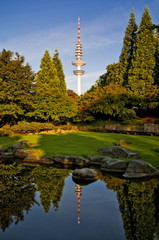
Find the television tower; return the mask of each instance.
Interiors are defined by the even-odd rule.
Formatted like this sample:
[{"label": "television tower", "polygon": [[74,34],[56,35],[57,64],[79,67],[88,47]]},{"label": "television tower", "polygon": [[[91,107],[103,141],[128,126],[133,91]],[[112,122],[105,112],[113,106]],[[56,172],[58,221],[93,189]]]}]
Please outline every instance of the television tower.
[{"label": "television tower", "polygon": [[78,17],[78,34],[77,39],[79,40],[77,40],[75,53],[76,61],[73,61],[72,64],[73,65],[77,67],[77,68],[78,69],[73,71],[74,75],[78,76],[77,77],[77,94],[80,95],[81,95],[81,76],[85,73],[83,72],[85,71],[81,70],[81,66],[87,65],[86,64],[86,62],[81,60],[83,55],[82,52],[82,45],[80,39],[80,17]]}]

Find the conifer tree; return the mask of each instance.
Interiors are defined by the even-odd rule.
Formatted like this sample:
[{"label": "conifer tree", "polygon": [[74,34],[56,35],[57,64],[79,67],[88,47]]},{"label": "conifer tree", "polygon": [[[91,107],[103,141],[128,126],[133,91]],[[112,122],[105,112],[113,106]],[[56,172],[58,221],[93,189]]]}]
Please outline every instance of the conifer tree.
[{"label": "conifer tree", "polygon": [[154,76],[155,60],[156,42],[154,34],[153,24],[151,18],[151,17],[147,8],[145,8],[140,25],[135,44],[135,49],[131,67],[129,72],[128,81],[128,85],[130,89],[135,95],[140,97],[144,97],[153,91],[154,87]]},{"label": "conifer tree", "polygon": [[155,58],[156,62],[155,67],[155,84],[157,84],[159,88],[159,25],[157,25],[155,26],[156,30],[155,28],[156,32],[155,30],[156,44],[156,49]]},{"label": "conifer tree", "polygon": [[8,50],[8,51],[4,49],[0,54],[0,120],[1,124],[5,124],[7,122],[12,123],[19,120],[25,119],[26,113],[32,109],[33,101],[33,87],[34,75],[29,64],[24,64],[25,59],[17,53],[14,53]]},{"label": "conifer tree", "polygon": [[63,67],[60,58],[59,60],[59,55],[58,50],[55,50],[55,52],[53,58],[53,62],[56,68],[58,79],[59,77],[60,82],[60,86],[61,90],[65,93],[66,91],[66,87],[65,76],[63,71]]},{"label": "conifer tree", "polygon": [[106,67],[107,71],[106,76],[106,85],[109,85],[111,83],[116,83],[120,85],[121,87],[123,84],[123,73],[122,75],[123,70],[122,65],[119,61],[118,63],[114,63],[109,65]]},{"label": "conifer tree", "polygon": [[120,76],[121,81],[123,81],[123,85],[127,85],[128,74],[129,68],[130,70],[133,54],[134,49],[134,45],[136,38],[137,26],[135,18],[135,14],[133,10],[132,11],[130,17],[129,22],[126,28],[124,40],[123,38],[123,45],[120,57],[119,58],[119,62],[121,66],[121,70],[119,74]]},{"label": "conifer tree", "polygon": [[61,88],[61,84],[59,76],[53,60],[52,59],[48,51],[46,50],[42,59],[41,58],[41,63],[40,67],[41,69],[37,74],[36,80],[35,93],[34,112],[29,114],[39,120],[50,121],[57,121],[63,118],[69,118],[74,116],[76,111],[73,107],[74,102],[71,102],[67,95],[66,90],[62,89]]},{"label": "conifer tree", "polygon": [[110,83],[116,83],[122,86],[123,85],[127,85],[128,72],[131,65],[132,57],[133,57],[134,45],[136,37],[137,26],[135,18],[135,14],[133,10],[132,10],[128,24],[126,28],[125,35],[125,36],[123,40],[123,45],[121,53],[119,58],[119,62],[111,64],[106,67],[107,71],[107,72],[105,75],[101,76],[97,82],[97,85],[100,86],[107,85]]}]

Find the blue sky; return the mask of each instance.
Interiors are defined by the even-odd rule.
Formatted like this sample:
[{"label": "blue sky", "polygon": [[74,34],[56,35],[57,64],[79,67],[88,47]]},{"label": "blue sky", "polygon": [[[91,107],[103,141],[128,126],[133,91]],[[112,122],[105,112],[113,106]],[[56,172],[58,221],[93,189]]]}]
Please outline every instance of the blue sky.
[{"label": "blue sky", "polygon": [[83,47],[83,58],[88,64],[82,68],[85,70],[85,74],[82,78],[82,89],[83,93],[93,85],[100,75],[106,72],[106,66],[114,62],[117,62],[121,51],[124,34],[130,15],[132,7],[134,8],[136,16],[136,20],[139,25],[144,8],[144,7],[148,7],[154,23],[159,24],[159,0],[91,0],[26,0],[0,0],[0,50],[4,48],[15,52],[17,51],[20,55],[24,55],[25,59],[36,73],[39,69],[40,62],[46,48],[53,56],[54,50],[58,49],[63,66],[66,79],[67,87],[72,90],[76,91],[76,78],[73,74],[74,67],[71,63],[75,59],[74,55],[75,51],[75,45],[77,41],[77,19],[79,15],[81,18],[81,40]]}]

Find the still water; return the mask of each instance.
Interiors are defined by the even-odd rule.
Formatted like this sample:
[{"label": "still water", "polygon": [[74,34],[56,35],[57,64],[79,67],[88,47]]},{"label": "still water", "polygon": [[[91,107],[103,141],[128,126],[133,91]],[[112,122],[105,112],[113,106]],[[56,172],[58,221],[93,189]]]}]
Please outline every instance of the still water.
[{"label": "still water", "polygon": [[42,240],[82,240],[96,240],[100,239],[111,240],[157,240],[159,235],[159,182],[156,178],[147,181],[137,182],[128,181],[114,177],[100,174],[100,180],[87,185],[76,184],[72,179],[71,170],[65,169],[60,169],[41,167],[36,167],[32,168],[12,165],[13,166],[6,166],[0,165],[0,240],[36,240],[34,239]]}]

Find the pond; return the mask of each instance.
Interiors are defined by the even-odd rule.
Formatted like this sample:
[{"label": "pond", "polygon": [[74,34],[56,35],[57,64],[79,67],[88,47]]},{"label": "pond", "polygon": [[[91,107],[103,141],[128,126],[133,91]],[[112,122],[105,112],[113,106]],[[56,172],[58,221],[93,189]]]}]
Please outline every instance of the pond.
[{"label": "pond", "polygon": [[82,240],[95,240],[99,239],[118,240],[155,240],[159,239],[159,183],[158,179],[153,179],[142,181],[138,181],[134,182],[107,175],[100,174],[100,180],[87,185],[76,183],[72,180],[71,170],[51,167],[26,167],[12,164],[14,165],[0,165],[0,240],[10,240],[14,239],[19,240],[31,240],[35,239],[42,240],[64,240]]}]

